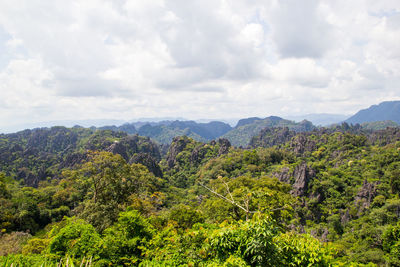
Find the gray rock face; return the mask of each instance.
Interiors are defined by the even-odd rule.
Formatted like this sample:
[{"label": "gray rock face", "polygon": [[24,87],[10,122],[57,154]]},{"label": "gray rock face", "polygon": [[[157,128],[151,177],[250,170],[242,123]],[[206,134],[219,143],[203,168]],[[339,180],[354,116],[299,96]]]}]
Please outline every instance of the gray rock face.
[{"label": "gray rock face", "polygon": [[310,180],[315,177],[316,173],[313,169],[309,168],[305,162],[303,162],[295,168],[293,174],[295,181],[293,185],[293,189],[291,190],[291,194],[295,196],[302,196],[306,193],[308,186]]},{"label": "gray rock face", "polygon": [[283,167],[279,173],[275,173],[274,176],[279,179],[279,181],[287,183],[291,183],[291,179],[293,176],[294,182],[292,186],[294,188],[291,190],[291,194],[295,196],[303,196],[306,192],[307,191],[310,180],[314,178],[316,174],[315,170],[314,170],[307,166],[308,165],[304,162],[296,166],[296,167],[292,173],[291,173],[289,168],[287,167]]},{"label": "gray rock face", "polygon": [[160,177],[162,178],[163,176],[161,169],[157,162],[155,158],[152,157],[150,153],[138,153],[134,155],[133,155],[129,161],[129,164],[138,163],[143,165],[147,167],[149,171],[153,173],[155,176]]},{"label": "gray rock face", "polygon": [[388,144],[396,142],[396,141],[400,141],[400,128],[389,128],[389,127],[384,130],[382,130],[376,131],[367,136],[368,140],[369,143],[375,145],[384,146]]},{"label": "gray rock face", "polygon": [[105,150],[114,154],[119,154],[128,162],[133,155],[137,153],[149,153],[156,161],[160,160],[160,152],[158,146],[152,142],[151,142],[149,138],[140,138],[136,135],[132,136],[127,136],[123,138],[122,137],[120,141],[116,141],[107,147]]},{"label": "gray rock face", "polygon": [[310,152],[316,149],[316,145],[315,142],[307,138],[306,136],[302,135],[296,135],[292,140],[290,146],[297,155],[301,155],[305,153],[306,152]]},{"label": "gray rock face", "polygon": [[287,167],[283,167],[281,170],[281,172],[277,173],[274,174],[275,177],[278,178],[279,181],[287,183],[290,183],[290,179],[292,175],[293,174],[289,173],[290,169]]},{"label": "gray rock face", "polygon": [[36,188],[38,186],[39,182],[39,178],[31,173],[29,172],[25,178],[24,176],[24,183],[28,186],[34,187]]},{"label": "gray rock face", "polygon": [[290,131],[288,127],[284,127],[282,128],[280,127],[274,128],[267,127],[260,131],[260,133],[252,138],[249,144],[249,146],[254,148],[259,147],[271,147],[277,145],[281,145],[291,140],[296,134],[296,132],[291,130]]},{"label": "gray rock face", "polygon": [[347,209],[341,216],[341,224],[345,225],[346,224],[350,221],[351,217],[349,211],[349,209]]},{"label": "gray rock face", "polygon": [[87,160],[87,154],[83,153],[71,153],[73,154],[68,154],[65,159],[61,162],[60,167],[61,169],[66,168],[70,168],[74,166],[82,163]]},{"label": "gray rock face", "polygon": [[128,160],[128,156],[126,151],[126,147],[119,142],[115,142],[107,148],[106,151],[110,152],[114,154],[118,154],[122,156],[126,161]]},{"label": "gray rock face", "polygon": [[355,198],[355,205],[358,206],[358,212],[359,214],[365,210],[366,209],[368,209],[373,200],[377,194],[377,186],[381,183],[378,181],[370,183],[365,179],[361,188],[358,192]]},{"label": "gray rock face", "polygon": [[204,158],[207,151],[208,150],[204,149],[205,144],[201,144],[193,149],[192,154],[191,152],[190,160],[192,163],[199,164],[203,158]]},{"label": "gray rock face", "polygon": [[231,148],[231,143],[229,142],[230,141],[224,138],[220,138],[219,140],[218,138],[218,143],[220,147],[219,152],[218,150],[218,155],[227,154],[229,151],[230,146]]},{"label": "gray rock face", "polygon": [[176,156],[181,152],[182,152],[189,142],[190,142],[187,137],[175,137],[172,142],[169,149],[166,160],[169,168],[173,168],[176,162]]}]

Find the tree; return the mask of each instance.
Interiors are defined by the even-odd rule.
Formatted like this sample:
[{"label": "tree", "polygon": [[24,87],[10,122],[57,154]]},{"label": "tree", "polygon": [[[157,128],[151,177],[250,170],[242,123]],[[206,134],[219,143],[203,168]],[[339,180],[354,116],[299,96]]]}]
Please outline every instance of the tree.
[{"label": "tree", "polygon": [[[264,176],[257,178],[246,176],[241,176],[234,178],[227,178],[219,177],[218,179],[211,181],[209,187],[200,181],[199,184],[213,194],[215,197],[207,199],[204,203],[203,206],[207,213],[215,213],[213,216],[220,214],[222,220],[230,217],[237,219],[250,219],[255,212],[265,212],[273,214],[277,218],[284,220],[290,217],[292,209],[291,205],[295,203],[295,199],[289,194],[290,186],[278,181],[277,179]],[[219,201],[214,198],[219,198]],[[216,205],[219,203],[218,208]]]},{"label": "tree", "polygon": [[391,266],[400,266],[400,222],[399,222],[394,226],[390,226],[384,234],[383,237],[383,247],[384,251],[388,254],[385,255],[387,263]]},{"label": "tree", "polygon": [[140,164],[134,164],[130,165],[119,155],[114,155],[108,152],[91,152],[88,162],[84,163],[76,172],[66,172],[67,178],[73,180],[71,186],[75,187],[86,201],[82,203],[76,210],[80,217],[84,218],[94,225],[100,232],[114,223],[118,217],[118,213],[128,206],[130,201],[129,197],[133,194],[145,196],[153,192],[157,189],[157,179],[149,172],[147,168]]},{"label": "tree", "polygon": [[66,255],[72,256],[76,258],[81,258],[85,256],[93,255],[97,253],[97,246],[101,239],[99,235],[93,226],[80,219],[72,218],[65,218],[65,226],[60,229],[57,226],[53,228],[49,235],[51,241],[48,246],[49,253],[55,254],[62,257]]},{"label": "tree", "polygon": [[152,225],[135,210],[128,210],[128,211],[120,213],[117,223],[104,231],[104,237],[101,244],[101,250],[100,255],[103,263],[115,265],[128,265],[137,264],[140,260],[144,249],[148,242],[152,237],[154,233]]}]

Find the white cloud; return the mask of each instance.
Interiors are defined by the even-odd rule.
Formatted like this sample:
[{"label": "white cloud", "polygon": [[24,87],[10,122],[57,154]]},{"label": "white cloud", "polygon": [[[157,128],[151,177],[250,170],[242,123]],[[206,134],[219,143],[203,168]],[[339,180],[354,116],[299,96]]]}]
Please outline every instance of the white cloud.
[{"label": "white cloud", "polygon": [[212,118],[278,115],[321,112],[348,113],[383,100],[400,98],[400,56],[398,46],[400,42],[400,5],[399,1],[345,0],[270,1],[202,0],[186,1],[182,0],[118,1],[104,0],[72,1],[6,0],[0,2],[0,73],[1,105],[0,126],[20,122],[83,118],[110,118],[130,120],[139,117],[175,116],[193,118]]},{"label": "white cloud", "polygon": [[297,59],[297,58],[282,59],[278,64],[272,66],[271,71],[272,75],[278,80],[285,82],[289,82],[293,84],[301,85],[306,87],[310,87],[325,88],[329,85],[330,79],[330,75],[328,71],[322,67],[316,64],[315,60],[308,58]]},{"label": "white cloud", "polygon": [[331,49],[335,41],[333,34],[333,28],[326,20],[319,8],[320,1],[312,0],[300,1],[292,0],[279,1],[270,11],[271,25],[273,32],[273,38],[276,43],[279,52],[282,57],[304,57],[319,58],[323,56],[327,50]]}]

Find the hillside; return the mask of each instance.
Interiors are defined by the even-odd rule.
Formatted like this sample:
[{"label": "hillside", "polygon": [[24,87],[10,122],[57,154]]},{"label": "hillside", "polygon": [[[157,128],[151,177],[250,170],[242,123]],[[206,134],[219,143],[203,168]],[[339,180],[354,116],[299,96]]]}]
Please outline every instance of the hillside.
[{"label": "hillside", "polygon": [[399,124],[393,121],[374,121],[372,122],[365,122],[361,124],[362,128],[369,130],[382,130],[387,128],[388,127],[399,127]]},{"label": "hillside", "polygon": [[366,109],[361,110],[357,112],[357,113],[346,120],[347,123],[352,123],[352,124],[369,122],[382,121],[392,121],[400,125],[400,101],[386,101],[388,102],[383,102],[377,105],[373,105]]},{"label": "hillside", "polygon": [[135,135],[129,135],[123,132],[116,132],[108,130],[95,130],[77,127],[73,128],[57,127],[43,128],[32,130],[27,130],[11,134],[0,134],[0,171],[20,181],[29,186],[37,187],[41,181],[58,177],[60,175],[63,168],[70,168],[85,161],[87,158],[88,151],[107,151],[121,155],[128,162],[134,160],[136,154],[148,154],[155,161],[159,161],[161,157],[159,147],[155,144],[147,137],[142,137]]},{"label": "hillside", "polygon": [[251,118],[239,121],[238,125],[233,129],[221,137],[227,139],[235,146],[242,146],[244,147],[248,145],[252,137],[256,135],[265,128],[280,127],[287,127],[291,130],[298,132],[309,131],[315,128],[311,123],[307,121],[303,121],[298,123],[280,118],[281,117],[272,116],[264,119],[255,118]]},{"label": "hillside", "polygon": [[[345,123],[333,127],[302,131],[311,125],[306,122],[288,127],[266,127],[252,139],[250,150],[233,147],[226,138],[206,143],[184,136],[174,138],[165,155],[161,157],[159,146],[145,137],[107,130],[57,127],[24,131],[0,136],[0,228],[0,264],[8,266],[5,262],[27,266],[38,266],[68,261],[89,266],[122,265],[147,266],[295,266],[299,265],[316,266],[396,266],[400,259],[397,249],[400,244],[399,232],[400,186],[399,174],[400,160],[400,128],[390,128],[376,131]],[[270,125],[289,125],[287,121],[275,117],[266,119]],[[254,120],[250,125],[263,120]]]},{"label": "hillside", "polygon": [[339,123],[343,121],[349,117],[347,115],[337,114],[329,114],[323,113],[317,114],[319,113],[315,114],[297,115],[295,115],[285,117],[286,119],[293,120],[297,122],[304,120],[307,120],[313,123],[314,125],[319,126],[328,126],[332,124]]},{"label": "hillside", "polygon": [[156,125],[152,126],[148,124],[139,128],[138,132],[140,135],[147,136],[161,144],[167,144],[171,143],[174,137],[179,136],[184,136],[182,135],[188,136],[196,140],[201,141],[207,141],[207,139],[192,131],[188,128],[183,128],[175,127],[167,125]]},{"label": "hillside", "polygon": [[226,123],[218,121],[214,121],[206,123],[198,123],[194,121],[181,121],[178,120],[174,121],[146,122],[127,123],[120,126],[108,126],[98,127],[102,129],[125,132],[129,134],[137,133],[142,136],[147,136],[161,144],[169,144],[174,137],[185,135],[199,141],[208,141],[216,139],[232,129],[230,125]]},{"label": "hillside", "polygon": [[[235,127],[231,127],[229,124],[219,121],[214,121],[202,123],[186,120],[141,121],[130,123],[125,123],[119,126],[113,125],[109,125],[98,127],[91,127],[92,130],[111,130],[117,132],[123,132],[131,135],[136,134],[149,137],[160,144],[169,144],[176,136],[188,136],[198,141],[206,142],[220,138],[226,138],[235,146],[240,146],[244,147],[248,146],[253,136],[255,136],[262,130],[266,128],[281,127],[287,127],[291,130],[297,132],[309,131],[317,128],[313,125],[324,125],[328,127],[343,120],[346,116],[335,114],[310,114],[302,116],[289,116],[288,118],[295,120],[304,119],[299,122],[280,118],[281,117],[272,116],[265,118],[253,117],[240,119]],[[400,101],[392,101],[388,102],[383,102],[378,105],[374,105],[367,109],[361,110],[344,122],[352,124],[362,124],[363,129],[376,130],[383,129],[387,127],[395,127],[400,124]]]}]

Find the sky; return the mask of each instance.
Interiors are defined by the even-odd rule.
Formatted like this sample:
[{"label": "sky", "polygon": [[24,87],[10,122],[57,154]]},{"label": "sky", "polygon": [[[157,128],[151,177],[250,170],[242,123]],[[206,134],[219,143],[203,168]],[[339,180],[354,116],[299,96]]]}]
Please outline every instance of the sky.
[{"label": "sky", "polygon": [[309,0],[190,0],[87,0],[83,1],[39,0],[0,0],[0,128],[46,121],[104,119],[128,121],[143,117],[182,117],[190,119],[207,118],[211,119],[298,115],[316,113],[353,114],[360,109],[383,101],[400,99],[400,0],[323,0],[319,1]]}]

